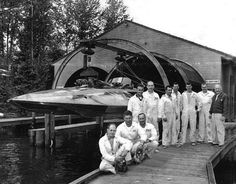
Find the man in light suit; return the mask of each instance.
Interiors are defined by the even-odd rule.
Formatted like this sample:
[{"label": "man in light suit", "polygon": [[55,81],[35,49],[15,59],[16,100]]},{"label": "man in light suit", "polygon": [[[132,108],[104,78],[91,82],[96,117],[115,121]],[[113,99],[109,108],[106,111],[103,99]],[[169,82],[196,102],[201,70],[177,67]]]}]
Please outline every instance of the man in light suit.
[{"label": "man in light suit", "polygon": [[115,167],[116,163],[120,162],[125,159],[127,161],[131,160],[131,157],[129,151],[130,151],[132,147],[132,142],[127,139],[125,139],[121,137],[115,137],[116,129],[116,125],[114,124],[110,124],[109,126],[108,124],[107,132],[99,141],[99,148],[102,155],[102,160],[100,164],[99,169],[102,171],[108,171],[114,173],[112,174],[116,174],[116,172]]}]

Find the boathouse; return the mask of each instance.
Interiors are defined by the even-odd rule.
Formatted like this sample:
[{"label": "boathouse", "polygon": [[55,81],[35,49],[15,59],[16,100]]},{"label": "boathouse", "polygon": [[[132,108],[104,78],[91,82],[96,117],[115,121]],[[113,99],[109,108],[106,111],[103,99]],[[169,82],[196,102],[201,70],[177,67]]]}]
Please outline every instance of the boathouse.
[{"label": "boathouse", "polygon": [[228,96],[228,107],[229,111],[227,121],[233,121],[236,117],[236,57],[226,53],[171,35],[145,26],[131,21],[124,21],[111,30],[102,34],[92,42],[82,43],[78,48],[57,61],[53,64],[54,68],[54,77],[53,88],[57,88],[73,86],[76,80],[90,74],[97,77],[99,79],[104,80],[108,78],[111,72],[117,65],[117,57],[124,58],[129,62],[130,66],[134,63],[139,63],[132,66],[136,74],[140,74],[143,78],[152,80],[155,77],[159,87],[163,89],[166,84],[172,84],[176,81],[180,84],[180,88],[183,92],[186,81],[188,81],[192,83],[196,92],[200,91],[200,84],[205,80],[211,90],[219,82],[222,86],[224,91]]}]

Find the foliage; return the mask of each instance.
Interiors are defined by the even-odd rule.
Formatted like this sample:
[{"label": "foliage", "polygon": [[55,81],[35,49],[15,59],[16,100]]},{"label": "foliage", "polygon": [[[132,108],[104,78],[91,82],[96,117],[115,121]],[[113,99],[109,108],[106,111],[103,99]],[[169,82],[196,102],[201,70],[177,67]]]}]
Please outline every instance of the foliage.
[{"label": "foliage", "polygon": [[114,27],[118,23],[130,17],[126,14],[127,9],[122,0],[108,0],[106,8],[101,8],[99,0],[43,0],[1,0],[0,7],[0,59],[0,65],[10,69],[12,76],[7,78],[0,76],[0,110],[8,111],[11,110],[25,114],[22,110],[13,108],[6,103],[7,99],[19,95],[35,91],[47,89],[51,84],[53,77],[53,72],[51,72],[51,64],[56,60],[65,54],[75,49],[83,39],[91,39],[97,36],[103,32]]},{"label": "foliage", "polygon": [[110,30],[111,29],[117,25],[119,23],[125,20],[129,19],[129,15],[127,13],[127,7],[124,5],[122,0],[107,0],[107,2],[108,6],[105,9],[102,15],[105,22],[104,31]]},{"label": "foliage", "polygon": [[90,39],[98,35],[101,31],[100,22],[99,18],[101,13],[99,0],[68,0],[63,3],[57,0],[58,1],[54,1],[53,16],[53,21],[56,26],[55,33],[53,34],[57,35],[58,39],[61,43],[61,45],[65,47],[66,51],[72,50],[78,46],[79,40],[84,39]]}]

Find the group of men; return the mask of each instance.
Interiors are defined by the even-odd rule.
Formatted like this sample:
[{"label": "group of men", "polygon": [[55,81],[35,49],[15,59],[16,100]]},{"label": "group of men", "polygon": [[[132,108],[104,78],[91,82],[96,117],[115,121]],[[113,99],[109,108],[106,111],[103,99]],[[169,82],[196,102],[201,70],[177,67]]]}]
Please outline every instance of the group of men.
[{"label": "group of men", "polygon": [[[137,158],[137,153],[140,149],[143,156],[149,159],[155,151],[158,152],[159,132],[158,123],[162,122],[162,145],[164,149],[171,145],[175,145],[180,148],[186,142],[188,122],[190,126],[189,138],[192,146],[204,142],[223,146],[225,133],[224,124],[226,112],[227,96],[223,93],[220,85],[215,85],[215,93],[207,89],[207,86],[204,82],[201,86],[202,90],[198,93],[194,92],[190,83],[186,83],[186,90],[181,94],[179,91],[179,87],[178,83],[174,83],[173,86],[165,86],[165,94],[160,98],[158,94],[154,90],[154,83],[150,80],[147,84],[147,91],[144,92],[144,86],[140,85],[137,86],[137,93],[129,99],[127,111],[125,111],[123,117],[125,121],[116,128],[116,124],[110,124],[107,129],[107,133],[99,140],[99,146],[102,156],[102,161],[100,165],[100,170],[116,173],[115,165],[125,159],[126,163],[134,162],[138,163],[143,159]],[[196,131],[197,117],[197,112],[199,112],[199,121],[198,132]]]}]

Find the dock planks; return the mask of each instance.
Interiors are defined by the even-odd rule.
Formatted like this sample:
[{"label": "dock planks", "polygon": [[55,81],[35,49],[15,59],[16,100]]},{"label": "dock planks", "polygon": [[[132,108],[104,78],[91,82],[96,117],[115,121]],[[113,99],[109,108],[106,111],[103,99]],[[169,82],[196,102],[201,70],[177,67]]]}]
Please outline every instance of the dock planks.
[{"label": "dock planks", "polygon": [[94,184],[134,184],[138,183],[147,184],[216,184],[213,168],[219,161],[221,159],[227,154],[229,150],[236,146],[236,122],[229,122],[225,124],[226,134],[226,138],[225,145],[221,148],[214,146],[210,144],[200,144],[193,146],[189,143],[179,148],[171,146],[166,149],[159,147],[159,152],[154,154],[151,159],[147,159],[141,163],[142,164],[129,166],[129,169],[127,173],[117,174],[116,175],[110,174],[105,174],[98,170],[93,174],[94,171],[88,174],[89,177],[84,176],[77,179],[69,184],[83,184],[87,183]]},{"label": "dock planks", "polygon": [[154,153],[152,158],[145,160],[142,164],[129,166],[129,169],[127,173],[114,175],[110,174],[106,174],[102,175],[90,182],[92,184],[135,184],[139,183],[146,184],[158,184],[156,183],[165,184],[208,184],[208,177],[207,173],[206,164],[208,160],[215,152],[219,150],[219,146],[213,146],[210,144],[201,144],[194,146],[192,146],[188,143],[183,146],[179,148],[172,146],[166,149],[160,148],[158,153]]}]

